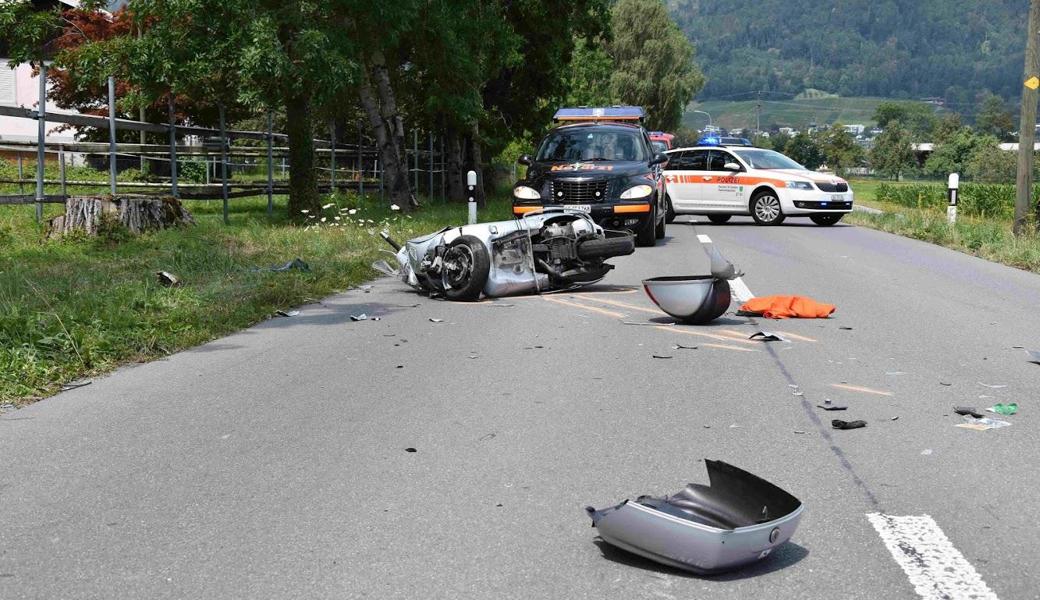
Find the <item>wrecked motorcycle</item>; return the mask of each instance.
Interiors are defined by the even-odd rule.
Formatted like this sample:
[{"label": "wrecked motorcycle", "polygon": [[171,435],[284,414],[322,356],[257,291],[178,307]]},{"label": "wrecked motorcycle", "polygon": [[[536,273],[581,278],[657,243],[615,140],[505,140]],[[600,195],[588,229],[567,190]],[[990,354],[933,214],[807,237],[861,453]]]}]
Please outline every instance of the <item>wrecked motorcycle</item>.
[{"label": "wrecked motorcycle", "polygon": [[571,289],[599,281],[614,267],[604,260],[634,252],[634,238],[630,233],[602,229],[586,212],[565,208],[550,208],[512,220],[452,227],[398,244],[385,232],[380,235],[394,248],[402,280],[417,290],[461,301],[477,300],[480,296],[495,297]]}]

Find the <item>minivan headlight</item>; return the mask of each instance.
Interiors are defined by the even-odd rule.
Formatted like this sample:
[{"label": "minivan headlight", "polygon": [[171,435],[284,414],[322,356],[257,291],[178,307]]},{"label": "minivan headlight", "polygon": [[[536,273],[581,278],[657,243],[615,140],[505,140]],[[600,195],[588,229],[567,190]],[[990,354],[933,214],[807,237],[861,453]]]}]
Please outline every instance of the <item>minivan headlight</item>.
[{"label": "minivan headlight", "polygon": [[642,199],[652,194],[653,188],[649,185],[637,185],[626,190],[620,195],[620,199],[625,200]]},{"label": "minivan headlight", "polygon": [[528,186],[518,186],[514,188],[513,193],[515,198],[526,200],[536,200],[540,199],[540,195],[538,191]]}]

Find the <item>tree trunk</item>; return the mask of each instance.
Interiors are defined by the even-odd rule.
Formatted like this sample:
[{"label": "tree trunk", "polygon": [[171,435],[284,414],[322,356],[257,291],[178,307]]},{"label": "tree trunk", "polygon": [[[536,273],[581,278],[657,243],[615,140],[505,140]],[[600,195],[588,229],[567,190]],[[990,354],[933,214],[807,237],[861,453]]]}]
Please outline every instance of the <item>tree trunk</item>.
[{"label": "tree trunk", "polygon": [[363,65],[359,90],[359,96],[373,135],[384,171],[384,186],[388,193],[391,202],[406,211],[418,205],[409,185],[408,176],[408,167],[402,150],[404,142],[404,132],[402,120],[397,111],[396,101],[385,62],[381,54],[376,53],[368,64]]},{"label": "tree trunk", "polygon": [[289,216],[293,218],[300,217],[305,209],[315,215],[320,209],[321,202],[314,167],[314,152],[311,99],[305,94],[292,94],[285,98],[286,130],[288,141],[290,165],[289,176],[289,201],[288,206]]},{"label": "tree trunk", "polygon": [[457,129],[453,127],[448,129],[445,142],[447,186],[448,198],[453,201],[465,202],[467,200],[466,193],[462,140]]},{"label": "tree trunk", "polygon": [[195,221],[192,216],[177,199],[172,197],[90,196],[86,197],[71,197],[66,200],[66,213],[50,219],[48,237],[57,237],[75,231],[82,231],[90,235],[97,235],[100,227],[108,220],[119,222],[132,233],[137,234],[151,230],[158,230],[181,225],[194,225]]}]

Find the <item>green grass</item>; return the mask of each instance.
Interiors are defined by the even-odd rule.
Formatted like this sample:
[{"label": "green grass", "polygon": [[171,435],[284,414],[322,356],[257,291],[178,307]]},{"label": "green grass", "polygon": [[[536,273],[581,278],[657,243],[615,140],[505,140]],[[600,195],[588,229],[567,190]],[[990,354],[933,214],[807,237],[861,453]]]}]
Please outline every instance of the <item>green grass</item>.
[{"label": "green grass", "polygon": [[[0,402],[22,403],[57,392],[63,383],[107,372],[123,363],[149,360],[223,336],[269,317],[276,310],[300,304],[358,284],[376,274],[369,266],[386,246],[376,233],[385,226],[399,240],[465,221],[466,205],[431,202],[409,216],[388,210],[377,199],[360,199],[353,195],[339,195],[328,200],[336,205],[324,211],[326,226],[296,226],[285,220],[284,196],[278,198],[274,218],[266,216],[266,198],[233,199],[230,226],[221,222],[221,202],[186,202],[198,225],[132,237],[118,230],[104,237],[44,241],[42,229],[34,223],[32,206],[0,206]],[[298,256],[311,265],[311,272],[253,272],[251,268],[281,264]],[[161,269],[176,274],[184,284],[180,288],[161,287],[155,273]],[[496,200],[481,219],[509,218],[508,203]],[[46,217],[61,213],[61,205],[46,205]],[[358,208],[354,216],[339,212],[339,208]]]},{"label": "green grass", "polygon": [[1040,235],[1035,234],[1017,237],[1012,234],[1010,221],[1006,219],[976,217],[960,214],[955,225],[948,224],[944,208],[914,208],[876,200],[875,196],[878,186],[883,183],[890,185],[912,185],[916,182],[896,182],[861,179],[849,181],[858,203],[883,210],[883,214],[877,215],[861,212],[854,212],[846,216],[845,222],[868,227],[932,243],[1013,267],[1040,273]]},{"label": "green grass", "polygon": [[[873,117],[877,105],[887,99],[878,97],[834,97],[797,100],[793,99],[780,101],[762,100],[761,124],[763,128],[773,125],[805,129],[810,123],[827,124],[838,122],[846,124],[857,123],[872,127],[875,123]],[[756,125],[756,100],[738,101],[709,100],[695,104],[694,109],[709,112],[713,119],[713,123],[726,129],[741,128],[753,129]],[[701,129],[706,123],[706,117],[701,114],[687,112],[683,118],[683,125],[695,129]]]}]

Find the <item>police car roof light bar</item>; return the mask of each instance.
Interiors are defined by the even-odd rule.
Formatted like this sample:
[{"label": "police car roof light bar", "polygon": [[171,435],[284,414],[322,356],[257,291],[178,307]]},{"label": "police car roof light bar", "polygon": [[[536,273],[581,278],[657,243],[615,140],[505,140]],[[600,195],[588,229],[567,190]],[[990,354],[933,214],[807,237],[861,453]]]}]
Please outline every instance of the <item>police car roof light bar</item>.
[{"label": "police car roof light bar", "polygon": [[610,107],[589,107],[563,108],[559,109],[554,116],[554,121],[558,122],[563,121],[628,121],[641,122],[645,116],[643,109],[637,106],[612,106]]},{"label": "police car roof light bar", "polygon": [[716,136],[705,136],[696,142],[696,146],[722,146],[722,142],[720,138]]}]

